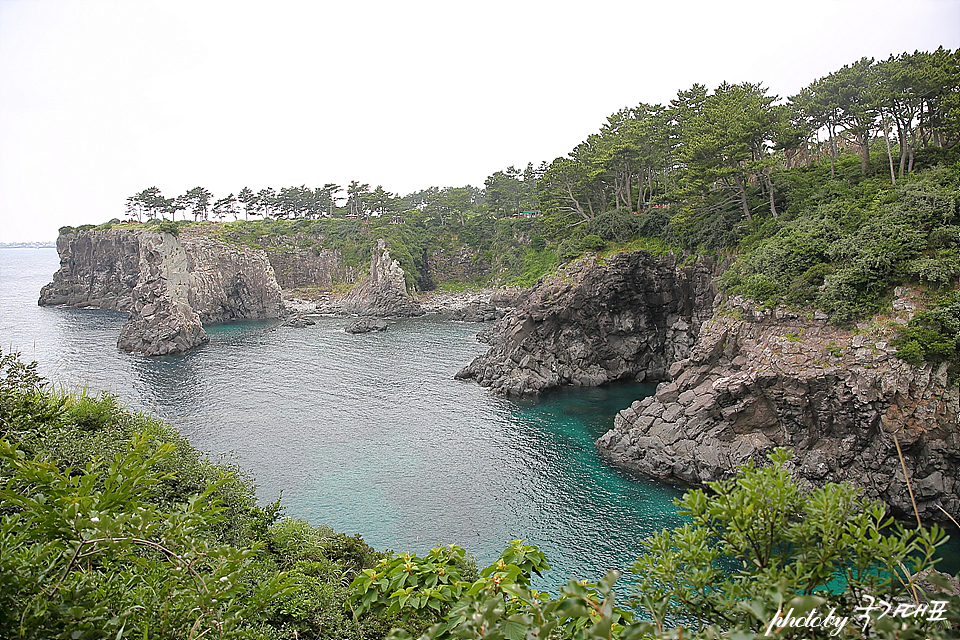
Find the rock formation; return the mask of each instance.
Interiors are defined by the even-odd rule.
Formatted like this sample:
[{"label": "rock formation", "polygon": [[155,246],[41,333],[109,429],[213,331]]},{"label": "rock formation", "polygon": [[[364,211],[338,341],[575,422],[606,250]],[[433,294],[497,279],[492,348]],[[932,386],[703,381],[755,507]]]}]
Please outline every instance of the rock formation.
[{"label": "rock formation", "polygon": [[561,385],[593,386],[620,379],[663,380],[671,363],[688,355],[703,321],[710,317],[716,292],[713,280],[715,265],[710,259],[702,259],[683,267],[672,254],[659,257],[642,251],[618,254],[603,261],[594,256],[581,259],[523,294],[516,308],[481,336],[493,346],[457,374],[458,379],[470,378],[498,392],[510,395],[536,394]]},{"label": "rock formation", "polygon": [[182,352],[208,341],[202,325],[234,321],[275,318],[280,315],[281,291],[265,254],[261,251],[229,245],[198,235],[185,234],[181,237],[140,229],[113,229],[102,231],[74,231],[61,235],[57,242],[62,264],[52,282],[42,289],[39,304],[108,308],[131,312],[122,330],[117,347],[150,355],[164,355]]},{"label": "rock formation", "polygon": [[614,427],[596,442],[601,452],[615,463],[651,476],[697,484],[730,476],[733,470],[750,461],[760,461],[773,446],[792,448],[797,475],[814,484],[846,481],[863,488],[868,497],[884,500],[903,516],[914,513],[894,439],[899,440],[922,518],[944,520],[937,504],[954,514],[960,511],[960,435],[958,387],[949,385],[945,366],[916,368],[896,358],[886,336],[887,322],[879,329],[866,325],[860,333],[839,329],[821,320],[783,311],[760,311],[742,299],[731,299],[703,328],[693,352],[669,368],[672,381],[660,384],[655,395],[638,401],[617,416]]},{"label": "rock formation", "polygon": [[407,293],[405,275],[398,261],[392,259],[383,239],[379,239],[371,252],[371,263],[369,273],[343,300],[341,310],[346,313],[384,317],[402,317],[423,315],[423,310]]},{"label": "rock formation", "polygon": [[359,334],[375,332],[381,332],[387,330],[388,326],[384,320],[376,318],[362,318],[345,327],[344,332],[352,334]]}]

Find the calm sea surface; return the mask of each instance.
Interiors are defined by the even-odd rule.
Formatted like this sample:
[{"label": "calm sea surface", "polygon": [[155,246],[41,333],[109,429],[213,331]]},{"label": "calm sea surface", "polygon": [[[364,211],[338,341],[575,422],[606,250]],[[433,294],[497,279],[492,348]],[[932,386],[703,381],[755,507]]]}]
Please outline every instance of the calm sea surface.
[{"label": "calm sea surface", "polygon": [[480,326],[426,318],[397,321],[386,332],[353,336],[342,331],[347,320],[330,318],[303,329],[277,327],[275,323],[243,323],[208,328],[211,343],[179,357],[147,358],[118,350],[115,343],[126,314],[111,311],[38,307],[38,292],[60,265],[55,249],[4,249],[0,251],[0,346],[38,362],[42,374],[65,387],[116,392],[129,407],[159,416],[183,432],[195,446],[215,457],[228,454],[254,477],[262,502],[282,496],[288,514],[349,533],[360,533],[374,547],[418,551],[443,543],[461,544],[483,565],[495,559],[509,539],[524,538],[542,547],[553,567],[544,586],[553,586],[571,578],[599,578],[608,568],[627,568],[639,551],[639,538],[680,522],[671,501],[680,494],[675,488],[626,475],[599,460],[592,441],[611,426],[615,412],[653,391],[651,386],[635,385],[557,392],[538,402],[514,402],[492,396],[473,382],[453,381],[453,374],[487,348],[474,339]]},{"label": "calm sea surface", "polygon": [[[327,319],[304,329],[282,328],[273,323],[242,323],[207,328],[211,343],[179,357],[147,358],[117,350],[116,340],[126,314],[111,311],[38,307],[38,294],[60,265],[55,249],[0,249],[0,349],[21,351],[24,360],[37,360],[41,374],[65,387],[112,391],[131,408],[161,417],[212,457],[230,456],[255,479],[261,502],[282,498],[287,514],[363,537],[376,548],[420,552],[439,544],[459,544],[477,557],[481,567],[495,560],[509,539],[523,538],[541,547],[553,567],[539,587],[554,587],[572,577],[598,579],[609,568],[627,569],[640,550],[638,539],[681,522],[672,504],[679,490],[623,473],[600,460],[592,442],[609,428],[617,411],[654,390],[648,385],[563,390],[538,401],[516,402],[494,397],[473,382],[454,381],[453,374],[487,348],[474,339],[479,325],[424,318],[396,321],[387,332],[353,336],[344,332],[345,319]],[[945,551],[945,570],[960,570],[960,541],[956,535]]]}]

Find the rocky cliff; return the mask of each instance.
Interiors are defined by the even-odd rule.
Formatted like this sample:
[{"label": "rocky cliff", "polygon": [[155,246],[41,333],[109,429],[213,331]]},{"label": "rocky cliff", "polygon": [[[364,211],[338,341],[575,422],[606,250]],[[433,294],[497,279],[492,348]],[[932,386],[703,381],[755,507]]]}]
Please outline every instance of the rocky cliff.
[{"label": "rocky cliff", "polygon": [[704,257],[689,265],[681,265],[673,254],[658,257],[643,251],[619,254],[604,260],[592,256],[577,261],[524,294],[515,310],[497,323],[484,337],[493,347],[457,374],[458,379],[472,379],[498,392],[510,395],[536,394],[559,385],[593,386],[616,380],[664,380],[671,363],[688,355],[695,341],[701,324],[711,316],[716,290],[713,283],[715,264]]},{"label": "rocky cliff", "polygon": [[383,239],[379,239],[371,252],[371,262],[369,273],[342,301],[340,306],[341,312],[384,317],[391,316],[403,317],[423,315],[424,312],[416,301],[411,298],[406,289],[405,275],[398,261],[392,258]]},{"label": "rocky cliff", "polygon": [[856,331],[839,329],[823,320],[784,311],[760,310],[741,299],[730,299],[703,328],[691,354],[670,367],[671,381],[660,385],[655,395],[636,402],[617,416],[614,427],[596,442],[601,452],[616,464],[656,477],[697,484],[730,476],[735,468],[750,461],[760,461],[773,446],[792,448],[797,475],[814,484],[846,481],[863,488],[867,496],[885,501],[903,516],[914,513],[894,439],[898,438],[922,518],[944,519],[938,505],[955,514],[960,510],[960,434],[957,386],[948,384],[946,366],[917,368],[897,359],[889,342],[890,322],[904,322],[913,304],[908,300],[899,300],[900,317],[863,325]]},{"label": "rocky cliff", "polygon": [[662,380],[655,396],[639,400],[618,414],[613,428],[596,442],[600,453],[616,464],[654,477],[696,484],[731,476],[739,466],[751,461],[761,462],[774,446],[792,448],[797,475],[811,484],[846,481],[862,488],[867,496],[883,500],[902,516],[914,512],[894,439],[898,439],[922,518],[944,520],[940,505],[953,514],[960,510],[960,390],[948,382],[946,366],[916,368],[896,358],[889,327],[906,322],[918,303],[901,290],[892,317],[877,318],[850,331],[829,324],[824,314],[762,310],[741,299],[725,300],[715,313],[714,263],[706,259],[682,266],[674,257],[637,252],[618,255],[603,261],[594,257],[581,260],[524,294],[517,308],[483,335],[492,348],[457,374],[507,395],[533,394],[561,385],[596,385],[619,379]]},{"label": "rocky cliff", "polygon": [[358,270],[347,265],[338,251],[303,249],[284,247],[267,248],[267,256],[274,271],[278,283],[285,290],[304,288],[317,288],[328,291],[336,284],[354,282],[358,276]]},{"label": "rocky cliff", "polygon": [[42,289],[39,304],[109,308],[131,312],[121,332],[117,347],[150,355],[164,355],[185,351],[208,341],[202,325],[241,320],[277,318],[281,308],[281,291],[265,254],[261,251],[228,245],[200,235],[184,234],[180,237],[141,229],[110,229],[66,233],[57,238],[62,267],[54,275],[53,281]]}]

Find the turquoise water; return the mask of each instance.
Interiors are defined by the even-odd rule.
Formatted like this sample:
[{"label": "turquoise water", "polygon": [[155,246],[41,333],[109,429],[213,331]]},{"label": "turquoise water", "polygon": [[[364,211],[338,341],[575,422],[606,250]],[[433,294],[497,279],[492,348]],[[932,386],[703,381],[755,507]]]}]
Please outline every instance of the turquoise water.
[{"label": "turquoise water", "polygon": [[[629,475],[602,462],[592,442],[611,426],[615,412],[651,392],[653,387],[633,384],[596,389],[566,389],[538,401],[516,402],[494,397],[472,382],[453,380],[454,373],[487,348],[473,338],[480,326],[425,318],[396,321],[387,332],[353,336],[344,332],[345,319],[325,319],[305,329],[282,328],[273,323],[242,323],[209,328],[210,344],[178,357],[148,358],[116,350],[116,339],[126,315],[111,311],[37,307],[36,298],[59,264],[55,250],[0,249],[0,348],[20,350],[26,359],[36,359],[43,374],[72,389],[80,386],[117,393],[130,407],[160,416],[180,430],[202,451],[233,459],[255,479],[261,501],[274,501],[281,493],[288,514],[362,536],[376,548],[418,552],[439,544],[456,543],[476,556],[481,566],[495,559],[509,539],[524,538],[543,549],[554,568],[538,586],[552,587],[572,577],[596,579],[612,568],[625,569],[639,552],[639,539],[680,522],[671,501],[681,494],[676,488]],[[947,554],[952,572],[960,569],[960,540],[954,539]]]},{"label": "turquoise water", "polygon": [[454,373],[487,348],[473,338],[480,326],[425,318],[396,321],[387,332],[353,336],[342,331],[347,320],[330,318],[303,329],[282,328],[273,323],[243,323],[209,328],[210,344],[181,356],[152,359],[116,350],[116,339],[125,314],[109,311],[37,307],[37,294],[59,265],[55,250],[4,250],[0,252],[0,345],[38,361],[42,373],[66,386],[112,391],[134,408],[158,415],[175,426],[203,451],[232,458],[256,479],[259,499],[270,502],[282,494],[287,513],[349,533],[361,533],[371,545],[402,551],[421,551],[438,544],[456,543],[476,555],[481,565],[493,561],[510,539],[523,538],[541,547],[554,567],[541,587],[564,583],[569,577],[598,578],[609,568],[626,568],[639,551],[639,538],[679,521],[670,502],[680,494],[675,488],[626,475],[599,460],[592,441],[611,426],[615,412],[652,391],[650,386],[630,385],[563,391],[538,402],[517,403],[492,396],[473,382],[453,380]]}]

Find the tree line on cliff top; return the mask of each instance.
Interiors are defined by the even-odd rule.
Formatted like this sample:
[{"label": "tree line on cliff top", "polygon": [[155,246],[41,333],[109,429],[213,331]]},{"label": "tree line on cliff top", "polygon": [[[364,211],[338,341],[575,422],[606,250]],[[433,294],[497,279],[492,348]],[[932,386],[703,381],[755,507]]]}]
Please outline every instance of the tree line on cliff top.
[{"label": "tree line on cliff top", "polygon": [[[927,162],[960,141],[960,53],[941,48],[933,52],[904,53],[878,62],[866,57],[817,80],[783,101],[758,83],[722,84],[711,91],[701,84],[679,92],[669,105],[641,104],[612,113],[600,130],[575,147],[566,157],[520,169],[511,166],[488,177],[482,187],[434,187],[402,196],[355,180],[345,187],[330,182],[319,187],[296,186],[255,190],[245,187],[218,200],[206,189],[198,186],[177,197],[166,197],[154,186],[128,198],[128,213],[134,218],[192,216],[194,220],[260,217],[289,218],[401,216],[412,210],[429,210],[440,226],[462,224],[466,215],[482,213],[498,217],[522,215],[526,212],[565,213],[585,222],[610,209],[641,210],[655,204],[681,203],[703,212],[734,207],[750,222],[758,212],[760,199],[775,219],[783,207],[773,172],[823,161],[829,162],[831,179],[837,176],[837,159],[844,150],[857,150],[861,176],[884,171],[893,183],[915,170],[920,152],[936,149],[918,160]],[[870,161],[880,151],[882,162]]]},{"label": "tree line on cliff top", "polygon": [[710,91],[701,84],[679,92],[669,105],[642,104],[620,110],[563,158],[492,173],[482,187],[433,187],[402,196],[353,181],[346,188],[330,183],[318,188],[245,189],[217,200],[201,186],[175,198],[164,198],[155,186],[129,198],[129,213],[137,218],[192,215],[195,219],[257,216],[269,221],[251,227],[236,221],[223,238],[269,247],[279,235],[313,236],[297,242],[341,251],[349,264],[361,265],[377,237],[384,237],[405,270],[411,289],[431,289],[441,284],[426,266],[430,251],[454,252],[466,247],[479,265],[470,284],[505,283],[526,286],[587,251],[601,251],[610,246],[737,254],[720,286],[767,304],[816,305],[837,322],[851,322],[884,308],[895,285],[916,283],[929,292],[930,306],[904,331],[903,356],[912,362],[955,362],[960,352],[960,219],[957,215],[960,179],[960,52],[943,49],[902,54],[878,61],[865,57],[817,80],[783,101],[756,83],[724,83]]}]

